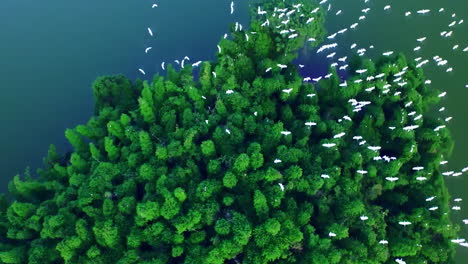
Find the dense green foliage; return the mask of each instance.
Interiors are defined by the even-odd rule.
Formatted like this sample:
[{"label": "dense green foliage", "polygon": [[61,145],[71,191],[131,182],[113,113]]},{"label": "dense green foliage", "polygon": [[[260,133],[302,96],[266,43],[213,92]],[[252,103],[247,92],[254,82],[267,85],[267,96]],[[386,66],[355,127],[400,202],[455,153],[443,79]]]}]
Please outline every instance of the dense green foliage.
[{"label": "dense green foliage", "polygon": [[[400,55],[378,61],[355,59],[351,71],[366,67],[367,73],[350,77],[347,88],[339,86],[341,82],[336,73],[314,85],[303,81],[292,61],[310,36],[323,40],[323,10],[315,13],[315,23],[306,24],[298,13],[291,15],[291,21],[301,36],[291,40],[281,35],[275,27],[281,22],[272,18],[269,27],[260,26],[265,17],[254,15],[250,30],[232,32],[232,40],[222,39],[219,44],[222,49],[216,62],[203,62],[198,81],[194,80],[191,65],[178,72],[168,65],[166,77],[156,75],[151,82],[137,80],[134,84],[122,76],[100,77],[93,85],[97,111],[87,124],[66,130],[66,137],[75,149],[68,157],[58,154],[52,144],[37,178],[15,176],[8,188],[16,200],[9,204],[4,197],[0,204],[0,263],[129,263],[161,264],[168,263],[204,264],[241,263],[251,264],[272,263],[393,263],[395,258],[404,258],[407,263],[452,263],[455,246],[449,240],[456,236],[457,228],[449,221],[448,194],[438,164],[450,154],[453,145],[447,129],[433,130],[442,122],[426,115],[417,120],[410,119],[408,113],[413,110],[424,115],[438,99],[436,90],[425,85],[422,71]],[[272,1],[262,7],[272,14],[274,8],[292,8],[289,1]],[[407,85],[402,87],[391,81],[405,66]],[[359,111],[354,111],[349,99],[373,102]],[[384,72],[384,77],[358,83],[352,80]],[[430,203],[440,209],[430,212],[425,198],[432,195],[439,197]],[[302,12],[310,15],[315,6],[303,0]],[[380,155],[396,156],[397,160],[387,161],[374,159]],[[419,124],[418,130],[404,131],[404,126]],[[367,143],[361,144],[352,137],[361,135]],[[416,172],[411,169],[416,166],[424,166],[424,170]],[[410,221],[412,225],[400,226],[398,221]],[[326,143],[336,143],[335,148],[322,147]],[[420,182],[414,178],[423,175],[428,179]],[[390,182],[385,177],[399,177],[398,181]],[[382,146],[380,150],[370,150],[367,146]],[[287,69],[277,68],[278,63],[287,64]],[[364,91],[369,86],[376,86],[373,92]],[[306,126],[305,122],[315,122],[317,126]],[[387,82],[393,92],[385,92]],[[365,222],[359,218],[363,215],[369,217]],[[344,137],[333,137],[344,131]],[[280,131],[291,131],[284,136]]]}]

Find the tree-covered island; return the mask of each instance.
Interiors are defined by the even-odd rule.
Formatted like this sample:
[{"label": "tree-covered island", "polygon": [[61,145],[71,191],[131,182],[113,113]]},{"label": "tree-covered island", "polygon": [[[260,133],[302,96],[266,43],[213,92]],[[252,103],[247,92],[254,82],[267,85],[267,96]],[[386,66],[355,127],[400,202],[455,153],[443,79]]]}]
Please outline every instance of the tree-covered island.
[{"label": "tree-covered island", "polygon": [[318,45],[324,38],[325,11],[309,1],[269,1],[253,7],[250,29],[239,30],[232,25],[230,39],[221,39],[216,61],[203,61],[196,77],[190,64],[177,71],[169,64],[166,76],[155,75],[152,81],[131,81],[121,75],[100,77],[94,82],[95,112],[87,124],[66,130],[65,135],[73,147],[73,152],[61,156],[51,144],[43,169],[38,169],[38,177],[32,177],[27,170],[22,178],[17,174],[8,186],[15,201],[9,201],[2,195],[0,210],[0,263],[28,263],[158,264],[171,263],[197,264],[274,263],[341,264],[414,263],[453,263],[455,244],[449,240],[456,238],[459,227],[450,221],[449,196],[439,164],[451,154],[453,146],[449,132],[441,120],[427,114],[438,101],[440,91],[426,84],[423,72],[401,54],[377,60],[354,58],[349,65],[350,79],[341,80],[333,67],[330,75],[315,84],[304,81],[293,61],[304,45]]}]

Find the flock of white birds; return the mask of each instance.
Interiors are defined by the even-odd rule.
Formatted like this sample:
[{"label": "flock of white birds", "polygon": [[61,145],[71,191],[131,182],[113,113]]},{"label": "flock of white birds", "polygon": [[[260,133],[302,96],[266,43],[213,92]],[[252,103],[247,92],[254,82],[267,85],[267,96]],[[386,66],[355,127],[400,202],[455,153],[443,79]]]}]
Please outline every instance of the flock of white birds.
[{"label": "flock of white birds", "polygon": [[[339,36],[353,31],[365,20],[369,12],[380,12],[368,6],[370,0],[363,0],[365,7],[356,22],[326,36],[324,43],[316,49],[316,53],[329,52],[325,58],[332,60],[330,66],[337,67],[338,71],[347,71],[348,66],[347,61],[348,56],[336,57],[337,53],[335,49],[339,46],[339,42],[334,42]],[[286,8],[282,9],[275,8],[272,15],[258,6],[257,14],[266,17],[262,27],[270,26],[269,16],[277,16],[284,19],[277,28],[282,27],[279,34],[288,34],[289,39],[298,37],[298,33],[289,24],[291,15],[310,16],[310,14],[302,13],[302,4],[296,4],[290,9]],[[450,38],[458,25],[464,23],[464,19],[458,19],[456,13],[448,14],[452,20],[445,30],[439,33],[441,38]],[[406,17],[414,15],[421,16],[427,16],[429,21],[431,13],[440,13],[440,15],[447,15],[445,8],[434,10],[422,8],[414,11],[405,11],[401,17]],[[320,0],[319,5],[331,15],[340,16],[346,11],[341,9],[333,11],[333,0]],[[400,88],[408,84],[404,76],[408,67],[404,67],[399,73],[394,75],[393,83]],[[436,66],[445,67],[445,72],[452,72],[454,67],[449,67],[448,60],[437,55],[432,58]],[[330,142],[321,144],[326,148],[336,148],[340,143],[340,139],[347,134],[344,132],[334,135]],[[360,145],[378,153],[381,147],[369,145],[361,136],[357,135],[352,137]],[[349,103],[355,107],[353,111],[357,112],[373,102],[368,101],[359,101],[350,98]],[[380,73],[373,76],[368,76],[355,80],[354,83],[368,82],[385,78],[385,73]],[[360,56],[364,56],[368,50],[364,47],[359,48],[357,43],[353,43],[346,52],[356,53]],[[315,77],[310,76],[304,77],[303,82],[317,82],[331,77],[331,73]],[[417,69],[431,62],[431,59],[418,57],[414,59]],[[442,175],[457,177],[468,171],[468,166],[458,172],[452,171],[444,171]],[[383,95],[392,92],[394,96],[398,96],[401,92],[392,90],[392,83],[388,83],[384,86]],[[414,47],[415,52],[420,50],[423,42],[432,37],[421,36],[416,39],[418,46]],[[375,161],[393,162],[398,157],[374,156]],[[468,242],[462,238],[450,240],[464,247],[468,247]],[[412,111],[407,115],[415,121],[423,117],[419,114],[416,111]],[[455,44],[451,50],[459,50],[463,52],[468,52],[468,46],[462,48],[461,44]],[[186,56],[181,60],[173,60],[183,69],[185,61],[190,61],[190,57]],[[420,126],[416,124],[401,128],[405,131],[417,130]],[[424,171],[424,166],[416,166],[411,168],[421,176]],[[229,14],[235,14],[235,1],[230,1],[229,6]],[[338,122],[353,122],[349,116],[343,116]],[[388,50],[382,53],[383,56],[391,56],[396,51]],[[235,31],[242,31],[242,24],[235,22]],[[364,76],[368,69],[357,69],[356,73]],[[392,182],[398,181],[399,177],[386,177],[385,180]],[[404,227],[413,223],[407,221],[399,221],[398,224]],[[392,5],[385,5],[383,9],[384,14],[392,9]],[[287,191],[287,184],[279,183],[279,188],[283,191]],[[280,131],[283,136],[295,136],[289,131]],[[288,94],[293,93],[293,88],[286,88],[281,91]],[[424,200],[429,203],[438,197],[432,195]],[[304,124],[309,127],[317,125],[314,121],[309,121]],[[434,128],[434,132],[447,127],[443,124]],[[461,206],[455,205],[450,209],[456,211],[461,210]],[[149,26],[147,30],[151,38],[155,35]],[[246,30],[245,37],[249,42],[249,34],[256,34]],[[344,80],[339,86],[344,87],[348,86],[348,81]],[[403,259],[398,258],[394,261],[401,264],[406,263]],[[370,93],[375,90],[375,86],[364,89]],[[427,177],[419,176],[415,180],[426,181]],[[364,221],[368,220],[368,216],[362,215],[359,220]],[[276,64],[278,68],[285,69],[288,65]],[[456,198],[452,201],[456,203],[462,202],[462,198]],[[427,207],[431,211],[438,210],[437,206]],[[314,17],[310,17],[306,23],[314,23]],[[367,174],[366,170],[357,170],[358,174]],[[410,109],[412,102],[410,101],[405,104],[406,108]],[[378,242],[383,245],[389,244],[385,239]],[[323,173],[320,177],[326,179],[331,176]],[[226,90],[226,94],[234,94],[235,90]],[[438,97],[445,97],[448,92],[442,92]],[[153,47],[147,47],[144,52],[149,53]],[[161,69],[165,71],[165,62],[161,62]],[[330,230],[329,237],[333,237],[337,235]],[[315,42],[315,38],[308,38],[307,42]],[[195,67],[199,66],[201,61],[191,64]],[[453,117],[448,117],[443,120],[448,123]],[[427,79],[424,84],[431,85],[431,80]],[[272,71],[272,67],[267,67],[264,72]],[[218,53],[222,52],[221,46],[217,45]],[[145,71],[139,68],[140,74],[146,75]],[[281,159],[275,159],[273,163],[281,163]],[[442,161],[439,165],[446,165],[449,161]],[[316,8],[311,13],[317,13],[320,8]],[[468,219],[463,219],[463,224],[468,224]],[[445,111],[445,107],[440,107],[439,112]],[[151,8],[157,8],[158,4],[152,4]],[[370,45],[367,49],[375,49],[374,45]],[[226,133],[230,134],[229,128],[225,128]],[[228,38],[228,34],[224,34],[224,39]],[[211,73],[216,79],[216,72]],[[306,66],[299,64],[300,69]],[[306,95],[312,98],[315,94]],[[393,131],[397,127],[389,127]],[[464,86],[468,89],[468,83]],[[410,151],[414,150],[414,145]]]}]

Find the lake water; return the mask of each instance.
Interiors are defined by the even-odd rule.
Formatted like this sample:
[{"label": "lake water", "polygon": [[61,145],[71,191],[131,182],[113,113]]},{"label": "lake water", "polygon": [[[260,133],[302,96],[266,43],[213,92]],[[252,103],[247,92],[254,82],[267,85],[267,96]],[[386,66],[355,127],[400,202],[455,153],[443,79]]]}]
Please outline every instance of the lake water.
[{"label": "lake water", "polygon": [[[97,76],[122,73],[131,78],[145,77],[138,73],[138,68],[144,69],[148,76],[159,71],[162,61],[171,62],[189,55],[191,62],[214,59],[217,41],[228,31],[229,23],[237,21],[248,26],[247,1],[237,1],[234,15],[229,15],[229,0],[160,0],[158,8],[151,9],[152,1],[122,1],[100,0],[64,1],[2,0],[0,4],[0,75],[2,94],[0,98],[0,154],[1,180],[0,191],[6,192],[7,183],[15,174],[23,172],[26,166],[30,166],[33,172],[42,165],[42,158],[46,155],[49,144],[56,144],[60,152],[67,152],[70,148],[64,136],[64,131],[88,120],[93,111],[92,82]],[[453,36],[449,38],[442,38],[439,33],[448,29],[448,24],[455,19],[468,19],[468,2],[460,0],[446,1],[431,0],[395,1],[374,0],[366,5],[360,0],[331,0],[332,6],[327,21],[327,28],[330,34],[359,21],[357,28],[337,37],[333,42],[339,42],[337,57],[350,55],[350,44],[357,43],[359,48],[367,48],[367,55],[374,57],[388,50],[406,53],[409,58],[423,57],[432,61],[423,68],[433,84],[449,93],[441,102],[447,109],[442,116],[454,116],[449,125],[456,143],[453,155],[446,169],[458,171],[468,165],[467,149],[468,109],[466,102],[468,89],[464,87],[468,82],[468,52],[462,53],[462,49],[468,46],[468,27],[465,23],[455,26]],[[318,56],[310,51],[301,53],[301,63],[306,64],[304,71],[314,78],[324,73],[327,65],[324,55]],[[468,179],[462,176],[446,178],[452,196],[465,198],[460,207],[468,207]],[[454,72],[446,73],[445,68],[433,67],[432,58],[436,54],[448,60]],[[458,252],[457,263],[468,263],[468,249],[461,248]],[[454,220],[459,222],[468,215],[467,211],[453,212]],[[365,20],[358,21],[361,11],[366,6],[372,8]],[[418,44],[416,39],[427,35],[418,52],[412,51]],[[417,16],[416,11],[425,8],[431,9],[431,13]],[[468,229],[463,225],[461,237],[468,237]],[[150,26],[155,34],[151,39],[146,28]],[[148,46],[154,47],[147,55],[143,51]],[[389,3],[393,6],[385,12],[383,6]],[[411,11],[412,15],[405,18],[405,11]],[[446,10],[441,13],[437,12],[442,6]],[[341,8],[342,14],[338,16],[334,15]],[[457,44],[461,46],[456,50],[451,49]],[[322,62],[317,64],[318,57]]]}]

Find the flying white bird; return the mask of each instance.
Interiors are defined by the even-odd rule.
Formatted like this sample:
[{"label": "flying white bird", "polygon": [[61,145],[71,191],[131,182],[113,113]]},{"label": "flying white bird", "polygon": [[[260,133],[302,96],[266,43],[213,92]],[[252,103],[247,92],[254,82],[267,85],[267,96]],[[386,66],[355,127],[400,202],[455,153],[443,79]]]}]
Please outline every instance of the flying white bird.
[{"label": "flying white bird", "polygon": [[159,6],[155,3],[155,4],[152,5],[152,8],[155,8]]},{"label": "flying white bird", "polygon": [[278,183],[282,191],[284,191],[284,185],[282,183]]},{"label": "flying white bird", "polygon": [[145,53],[148,53],[149,51],[150,49],[151,51],[152,47],[148,47],[145,49]]},{"label": "flying white bird", "polygon": [[317,124],[314,122],[305,122],[305,125],[311,127],[311,126],[315,126]]},{"label": "flying white bird", "polygon": [[388,244],[388,241],[386,240],[381,240],[380,239],[379,244]]},{"label": "flying white bird", "polygon": [[230,89],[226,91],[226,94],[231,94],[235,92],[231,89]]},{"label": "flying white bird", "polygon": [[345,132],[341,132],[341,133],[334,135],[334,138],[340,138],[346,134]]},{"label": "flying white bird", "polygon": [[396,262],[399,264],[406,264],[406,262],[402,259],[399,258],[395,259],[395,263]]},{"label": "flying white bird", "polygon": [[390,5],[386,5],[384,8],[384,10],[387,10],[391,8],[391,6]]},{"label": "flying white bird", "polygon": [[407,221],[401,221],[397,223],[404,226],[408,225],[411,225],[411,222]]},{"label": "flying white bird", "polygon": [[329,232],[329,237],[334,237],[337,235],[335,233],[331,232]]},{"label": "flying white bird", "polygon": [[439,207],[436,206],[428,208],[428,210],[433,211],[437,210],[438,208]]},{"label": "flying white bird", "polygon": [[265,72],[269,72],[272,68],[270,67],[266,69]]},{"label": "flying white bird", "polygon": [[146,74],[144,70],[140,68],[139,70],[144,76]]},{"label": "flying white bird", "polygon": [[366,216],[360,216],[360,219],[363,221],[368,220],[368,217]]},{"label": "flying white bird", "polygon": [[287,68],[287,65],[279,64],[277,64],[278,67],[282,69]]},{"label": "flying white bird", "polygon": [[149,36],[153,36],[153,32],[152,32],[151,28],[148,27],[147,29],[149,34],[151,35]]},{"label": "flying white bird", "polygon": [[231,9],[230,14],[233,14],[234,12],[234,1],[231,1],[230,8]]},{"label": "flying white bird", "polygon": [[462,238],[463,239],[452,239],[451,242],[455,243],[459,244],[457,243],[462,243],[466,241],[466,240]]},{"label": "flying white bird", "polygon": [[428,9],[421,9],[423,10],[418,10],[417,13],[420,14],[425,14],[430,12],[430,10]]},{"label": "flying white bird", "polygon": [[217,46],[219,53],[221,53],[221,49],[220,45],[217,45]]},{"label": "flying white bird", "polygon": [[192,66],[197,67],[199,66],[202,61],[198,61],[198,62],[192,64]]},{"label": "flying white bird", "polygon": [[322,144],[323,147],[330,148],[336,146],[336,143],[326,143]]},{"label": "flying white bird", "polygon": [[396,177],[386,177],[385,179],[388,181],[393,182],[398,180],[400,178]]},{"label": "flying white bird", "polygon": [[281,134],[285,135],[289,135],[292,133],[289,131],[281,131]]},{"label": "flying white bird", "polygon": [[161,67],[164,71],[165,69],[165,62],[162,62],[161,65]]},{"label": "flying white bird", "polygon": [[261,10],[261,8],[262,7],[258,6],[257,14],[259,15],[263,15],[267,13],[266,11]]},{"label": "flying white bird", "polygon": [[279,159],[276,159],[275,158],[274,163],[280,163],[283,162]]},{"label": "flying white bird", "polygon": [[283,89],[282,92],[289,94],[293,89],[294,88],[291,88],[287,89]]}]

